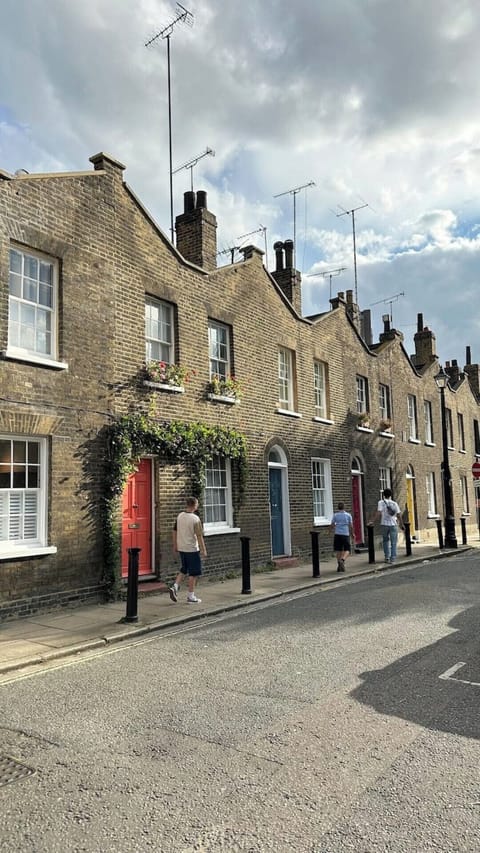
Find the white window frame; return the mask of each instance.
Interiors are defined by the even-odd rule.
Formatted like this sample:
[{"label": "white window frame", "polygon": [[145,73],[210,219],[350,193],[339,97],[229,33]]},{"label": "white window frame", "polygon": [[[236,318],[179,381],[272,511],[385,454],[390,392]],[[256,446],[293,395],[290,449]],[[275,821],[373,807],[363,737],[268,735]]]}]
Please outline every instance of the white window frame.
[{"label": "white window frame", "polygon": [[426,444],[431,445],[434,443],[433,425],[432,410],[432,405],[430,400],[424,400],[424,410],[425,432],[425,440]]},{"label": "white window frame", "polygon": [[230,326],[213,320],[208,320],[209,350],[209,373],[210,379],[215,376],[223,380],[227,379],[231,374],[230,332]]},{"label": "white window frame", "polygon": [[[313,514],[313,521],[314,525],[325,525],[330,524],[333,513],[332,478],[331,477],[331,459],[312,457],[311,462],[312,490]],[[317,512],[317,508],[322,508],[320,504],[323,504],[323,515]],[[322,498],[320,500],[316,498],[316,494],[321,494]]]},{"label": "white window frame", "polygon": [[460,485],[462,505],[462,515],[470,515],[469,501],[468,488],[468,484],[467,477],[463,475],[460,475]]},{"label": "white window frame", "polygon": [[[148,296],[145,297],[145,336],[146,358],[147,364],[152,361],[162,361],[170,365],[175,363],[175,340],[174,317],[174,307],[171,303]],[[158,318],[154,320],[151,315],[151,309],[156,309],[158,312]],[[152,324],[156,324],[158,331],[156,335],[153,334]],[[161,356],[159,357],[153,352],[157,347]],[[162,334],[162,329],[166,330],[168,334]]]},{"label": "white window frame", "polygon": [[459,448],[458,448],[460,452],[466,452],[465,441],[464,422],[463,413],[457,413],[457,422],[459,441]]},{"label": "white window frame", "polygon": [[[36,498],[36,533],[35,537],[0,538],[0,557],[6,557],[25,556],[31,553],[41,553],[40,549],[45,549],[47,545],[47,511],[48,489],[47,439],[36,436],[15,435],[1,434],[0,440],[10,442],[10,451],[9,460],[10,475],[14,474],[15,464],[13,457],[13,443],[17,442],[25,444],[28,453],[28,444],[36,444],[38,448],[38,472],[38,485],[32,488],[11,486],[0,488],[0,537],[5,524],[5,533],[10,532],[12,520],[10,509],[12,495],[22,494],[22,504],[24,505],[25,496],[35,494]],[[47,551],[51,552],[57,550],[54,548]],[[7,459],[1,461],[7,462]]]},{"label": "white window frame", "polygon": [[[27,249],[12,243],[10,246],[9,259],[8,344],[7,355],[41,363],[51,363],[56,366],[66,366],[57,362],[58,356],[58,299],[59,265],[57,259],[31,249]],[[13,331],[14,321],[12,315],[14,310],[21,312],[27,310],[34,315],[34,322],[31,327],[35,338],[42,332],[40,321],[41,317],[49,318],[50,329],[46,330],[50,336],[50,347],[48,353],[36,347],[23,347],[13,342]],[[39,298],[39,291],[42,285],[47,286],[47,282],[40,282],[40,264],[51,266],[51,306],[42,304]],[[38,264],[37,277],[33,279],[25,275],[25,265],[26,259],[32,259]],[[37,299],[28,299],[23,295],[27,280],[35,284],[37,291]],[[21,273],[12,270],[12,253],[19,255],[21,259]],[[20,281],[21,296],[11,292],[12,281]]]},{"label": "white window frame", "polygon": [[408,427],[409,439],[413,441],[418,441],[418,426],[417,419],[416,396],[411,394],[407,395],[407,407]]},{"label": "white window frame", "polygon": [[383,383],[379,383],[379,406],[380,418],[383,420],[390,420],[390,387]]},{"label": "white window frame", "polygon": [[[233,532],[233,512],[231,466],[231,460],[227,457],[217,454],[207,461],[205,472],[205,480],[203,498],[204,521],[203,525],[205,534],[228,532]],[[220,520],[208,520],[208,515],[211,507],[220,507],[224,508],[224,518]],[[221,500],[215,500],[215,493],[221,498]]]},{"label": "white window frame", "polygon": [[384,490],[392,488],[391,483],[391,468],[386,466],[379,466],[379,472],[380,494],[380,499],[382,499]]},{"label": "white window frame", "polygon": [[328,417],[327,384],[327,366],[325,362],[316,360],[314,363],[314,381],[315,403],[315,410],[316,416],[325,419],[329,418]]},{"label": "white window frame", "polygon": [[279,397],[279,408],[289,411],[294,411],[294,395],[293,372],[293,351],[287,348],[281,347],[278,353],[278,375]]},{"label": "white window frame", "polygon": [[366,377],[356,374],[356,410],[358,414],[366,413],[369,411],[368,390],[368,381]]},{"label": "white window frame", "polygon": [[434,518],[438,517],[436,497],[436,493],[435,472],[428,472],[426,475],[426,485],[427,507],[427,518]]}]

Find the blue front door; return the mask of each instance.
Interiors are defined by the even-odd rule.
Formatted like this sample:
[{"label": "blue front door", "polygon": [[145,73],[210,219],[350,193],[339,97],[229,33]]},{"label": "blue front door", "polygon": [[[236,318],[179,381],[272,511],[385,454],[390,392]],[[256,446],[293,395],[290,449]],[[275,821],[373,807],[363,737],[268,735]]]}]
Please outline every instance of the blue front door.
[{"label": "blue front door", "polygon": [[283,510],[282,489],[282,470],[277,468],[269,468],[270,507],[271,521],[272,556],[279,556],[285,554],[284,537]]}]

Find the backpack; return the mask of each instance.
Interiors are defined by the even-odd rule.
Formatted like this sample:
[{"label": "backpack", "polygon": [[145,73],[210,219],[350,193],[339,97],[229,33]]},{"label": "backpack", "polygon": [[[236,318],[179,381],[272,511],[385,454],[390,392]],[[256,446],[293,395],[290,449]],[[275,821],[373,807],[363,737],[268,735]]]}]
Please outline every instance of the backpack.
[{"label": "backpack", "polygon": [[397,510],[384,500],[384,503],[386,507],[387,511],[390,516],[396,516],[397,514]]}]

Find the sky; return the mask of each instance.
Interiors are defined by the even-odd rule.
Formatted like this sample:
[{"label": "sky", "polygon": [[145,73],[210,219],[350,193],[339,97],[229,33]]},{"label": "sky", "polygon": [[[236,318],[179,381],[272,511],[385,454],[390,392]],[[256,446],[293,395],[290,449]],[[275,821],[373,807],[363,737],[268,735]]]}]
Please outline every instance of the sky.
[{"label": "sky", "polygon": [[[218,218],[219,265],[230,262],[232,247],[254,243],[267,250],[268,268],[274,268],[273,242],[296,237],[296,266],[302,273],[303,314],[328,310],[330,291],[356,290],[361,309],[371,308],[375,338],[382,329],[382,315],[391,314],[394,327],[404,333],[407,352],[412,353],[418,313],[435,333],[440,359],[465,362],[465,345],[471,345],[473,361],[480,361],[478,290],[480,251],[480,2],[474,0],[204,0],[187,0],[190,22],[175,23],[170,37],[173,170],[211,149],[193,168],[194,188],[208,191],[208,207]],[[89,156],[104,150],[126,165],[125,179],[168,237],[170,230],[167,70],[167,41],[159,37],[148,49],[144,44],[176,19],[183,9],[165,0],[2,0],[2,26],[0,32],[0,170],[38,172],[89,170]],[[191,170],[182,168],[173,176],[175,216],[183,211],[183,193],[190,188]],[[355,288],[352,223],[352,209],[355,213],[357,280]]]}]

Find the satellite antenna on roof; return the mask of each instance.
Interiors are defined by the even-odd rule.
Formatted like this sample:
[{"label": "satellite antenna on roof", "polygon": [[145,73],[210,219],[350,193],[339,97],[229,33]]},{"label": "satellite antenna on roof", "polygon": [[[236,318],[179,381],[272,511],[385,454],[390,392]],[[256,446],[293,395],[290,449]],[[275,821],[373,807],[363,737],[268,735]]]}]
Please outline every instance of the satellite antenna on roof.
[{"label": "satellite antenna on roof", "polygon": [[215,156],[215,152],[212,148],[207,147],[205,151],[201,154],[180,166],[175,169],[172,174],[176,174],[181,170],[190,168],[191,184],[191,189],[193,192],[193,169],[196,164],[203,158],[208,155]]},{"label": "satellite antenna on roof", "polygon": [[351,215],[352,219],[353,245],[354,265],[354,282],[355,304],[358,304],[358,291],[357,274],[356,251],[355,217],[355,212],[369,206],[367,202],[350,210],[346,210],[340,206],[342,205],[337,205],[341,210],[340,214],[334,211],[336,216],[340,217],[344,215]]},{"label": "satellite antenna on roof", "polygon": [[332,277],[340,275],[343,271],[347,269],[346,267],[341,267],[343,268],[338,268],[319,272],[317,273],[310,274],[306,277],[318,277],[320,276],[324,278],[329,277],[329,299],[332,300]]},{"label": "satellite antenna on roof", "polygon": [[173,176],[172,153],[172,122],[171,99],[171,74],[170,51],[170,38],[173,32],[175,25],[179,23],[184,23],[191,27],[193,26],[194,18],[193,14],[177,2],[177,15],[171,22],[149,39],[144,46],[149,47],[159,39],[166,39],[167,43],[167,68],[168,90],[168,122],[169,144],[169,167],[170,189],[170,201],[171,239],[172,245],[174,242],[173,192]]},{"label": "satellite antenna on roof", "polygon": [[296,269],[296,199],[296,195],[302,190],[316,185],[314,181],[310,181],[310,182],[298,187],[293,188],[275,195],[272,197],[277,198],[289,194],[293,196],[293,239],[294,247],[293,268]]}]

